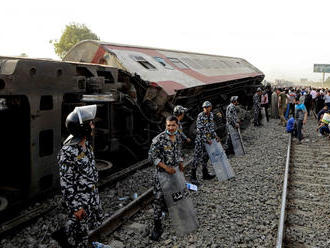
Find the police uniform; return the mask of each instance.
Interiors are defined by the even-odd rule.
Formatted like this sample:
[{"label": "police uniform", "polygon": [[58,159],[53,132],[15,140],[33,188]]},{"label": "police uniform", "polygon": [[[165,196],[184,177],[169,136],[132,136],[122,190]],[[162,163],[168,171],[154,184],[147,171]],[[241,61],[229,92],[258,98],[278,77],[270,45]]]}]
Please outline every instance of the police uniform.
[{"label": "police uniform", "polygon": [[259,118],[261,109],[261,105],[260,96],[259,97],[258,93],[255,93],[253,97],[253,101],[254,115],[254,125],[258,126],[259,124],[260,126]]},{"label": "police uniform", "polygon": [[178,123],[178,132],[182,141],[184,140],[187,141],[188,139],[188,138],[183,131],[183,127],[181,122],[179,120]]},{"label": "police uniform", "polygon": [[238,121],[237,111],[235,105],[232,103],[231,103],[227,106],[226,113],[226,119],[227,135],[226,146],[227,144],[227,148],[231,153],[233,148],[231,138],[229,125],[235,128],[237,127],[235,125],[238,123],[239,119]]},{"label": "police uniform", "polygon": [[[88,231],[97,227],[102,223],[103,217],[103,213],[100,202],[98,190],[96,187],[98,180],[98,173],[95,164],[94,154],[91,146],[86,140],[86,148],[84,148],[76,142],[75,144],[64,144],[58,155],[58,162],[60,174],[60,181],[61,189],[64,201],[69,213],[68,219],[65,227],[65,231],[69,239],[69,243],[75,247],[88,247]],[[78,220],[74,214],[77,211],[82,208],[86,211],[86,215],[82,220]]]},{"label": "police uniform", "polygon": [[162,211],[166,209],[166,207],[163,192],[159,181],[158,174],[159,173],[163,172],[167,173],[164,169],[158,166],[159,162],[161,162],[170,167],[175,167],[179,165],[183,160],[181,150],[181,139],[179,131],[175,135],[175,141],[171,141],[170,136],[164,131],[158,135],[153,139],[149,152],[149,159],[156,167],[154,177],[154,187],[153,191],[154,197],[153,207],[154,211],[154,221],[161,221]]},{"label": "police uniform", "polygon": [[209,115],[208,114],[207,116],[205,112],[200,112],[197,118],[196,125],[196,136],[195,141],[194,158],[192,166],[192,170],[196,170],[199,163],[203,162],[202,167],[203,165],[203,169],[207,168],[207,163],[209,158],[205,148],[205,143],[208,141],[213,139],[217,137],[217,135],[215,131],[215,127],[213,114],[211,111]]}]

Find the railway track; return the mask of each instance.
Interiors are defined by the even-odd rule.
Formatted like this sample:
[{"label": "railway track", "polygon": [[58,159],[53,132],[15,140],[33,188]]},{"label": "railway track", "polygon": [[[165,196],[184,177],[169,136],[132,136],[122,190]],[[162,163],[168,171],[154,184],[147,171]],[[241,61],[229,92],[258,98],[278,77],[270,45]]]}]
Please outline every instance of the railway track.
[{"label": "railway track", "polygon": [[276,247],[304,248],[313,247],[330,247],[330,146],[330,141],[323,137],[313,137],[304,140],[303,144],[298,144],[290,136],[288,148],[282,199],[281,214]]},{"label": "railway track", "polygon": [[[13,233],[27,225],[35,220],[40,217],[56,209],[58,205],[58,202],[53,205],[43,206],[43,205],[36,207],[13,218],[5,222],[1,223],[0,228],[0,237],[2,237]],[[117,182],[138,170],[143,168],[149,165],[149,160],[145,159],[134,164],[120,171],[105,177],[101,178],[98,185],[101,191],[105,187],[113,184]]]}]

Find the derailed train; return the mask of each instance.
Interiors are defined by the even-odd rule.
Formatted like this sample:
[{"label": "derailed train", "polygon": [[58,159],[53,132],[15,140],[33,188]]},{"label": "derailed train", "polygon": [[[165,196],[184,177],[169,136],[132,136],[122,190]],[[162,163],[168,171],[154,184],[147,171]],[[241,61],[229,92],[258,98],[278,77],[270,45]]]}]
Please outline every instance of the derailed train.
[{"label": "derailed train", "polygon": [[201,110],[201,103],[206,99],[214,104],[214,112],[222,115],[215,115],[217,127],[222,129],[224,124],[223,111],[230,95],[238,95],[242,105],[251,105],[251,96],[264,78],[263,73],[243,59],[186,52],[112,44],[95,41],[84,41],[72,48],[62,62],[49,60],[6,57],[0,57],[0,127],[1,136],[0,151],[2,162],[0,177],[0,196],[9,199],[9,204],[34,197],[58,186],[58,171],[56,163],[56,156],[62,142],[68,135],[64,125],[67,114],[77,106],[97,103],[96,134],[93,141],[96,158],[112,161],[116,153],[119,162],[121,157],[130,157],[132,161],[145,157],[152,138],[163,129],[164,118],[172,112],[173,106],[179,104],[188,108],[189,112],[184,124],[187,132],[194,131],[194,119]]}]

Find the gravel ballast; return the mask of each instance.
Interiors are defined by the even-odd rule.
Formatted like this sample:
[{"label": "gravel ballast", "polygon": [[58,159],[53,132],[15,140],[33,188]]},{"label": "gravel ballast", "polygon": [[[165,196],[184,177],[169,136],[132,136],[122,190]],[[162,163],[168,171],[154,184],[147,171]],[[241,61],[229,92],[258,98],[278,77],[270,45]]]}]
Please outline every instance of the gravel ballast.
[{"label": "gravel ballast", "polygon": [[[197,192],[191,191],[191,196],[197,213],[200,226],[198,230],[184,237],[178,237],[170,224],[170,219],[167,215],[163,220],[164,232],[159,242],[154,242],[149,239],[151,229],[153,225],[153,212],[151,206],[139,213],[126,224],[113,234],[101,241],[116,247],[205,247],[271,247],[275,245],[280,207],[280,203],[288,137],[283,127],[278,125],[279,120],[271,120],[262,127],[255,127],[251,126],[242,133],[247,153],[244,157],[230,157],[230,162],[236,174],[236,178],[223,182],[218,182],[216,178],[210,181],[202,181],[201,176],[201,168],[198,169],[198,177],[201,184]],[[50,238],[50,234],[65,222],[65,211],[60,205],[49,214],[41,218],[15,235],[1,240],[0,246],[5,248],[14,247],[58,247],[55,241]],[[141,194],[151,186],[154,169],[149,167],[138,172],[110,188],[106,188],[101,194],[102,206],[108,216],[129,202],[132,198],[133,193]],[[189,166],[186,170],[186,178],[189,182]],[[61,196],[57,195],[53,201],[60,202]],[[186,159],[190,158],[192,152],[186,152]],[[214,172],[210,164],[209,165],[210,172]],[[138,227],[138,231],[131,227]]]}]

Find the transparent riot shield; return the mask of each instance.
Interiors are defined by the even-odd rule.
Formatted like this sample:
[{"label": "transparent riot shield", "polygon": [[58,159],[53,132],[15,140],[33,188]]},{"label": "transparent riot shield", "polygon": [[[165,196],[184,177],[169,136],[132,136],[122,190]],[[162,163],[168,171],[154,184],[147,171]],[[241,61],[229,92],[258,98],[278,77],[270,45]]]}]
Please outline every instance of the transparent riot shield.
[{"label": "transparent riot shield", "polygon": [[86,105],[88,106],[75,107],[74,111],[77,113],[79,120],[80,124],[81,124],[86,121],[90,120],[94,120],[96,115],[97,105]]},{"label": "transparent riot shield", "polygon": [[229,134],[231,139],[234,151],[236,156],[241,156],[245,155],[245,152],[242,140],[242,138],[240,134],[240,130],[230,125],[227,125],[228,131]]},{"label": "transparent riot shield", "polygon": [[206,150],[208,153],[211,162],[214,168],[215,173],[219,181],[222,181],[235,177],[235,174],[228,160],[224,150],[223,149],[220,143],[215,140],[217,139],[212,139],[212,143],[211,145],[207,144],[205,144]]},{"label": "transparent riot shield", "polygon": [[164,194],[164,198],[171,218],[172,223],[175,228],[177,235],[182,235],[190,233],[198,228],[198,223],[193,204],[191,200],[188,196],[188,192],[185,188],[185,180],[182,172],[176,166],[176,173],[171,175],[166,172],[160,172],[158,175],[160,183],[162,189]]}]

